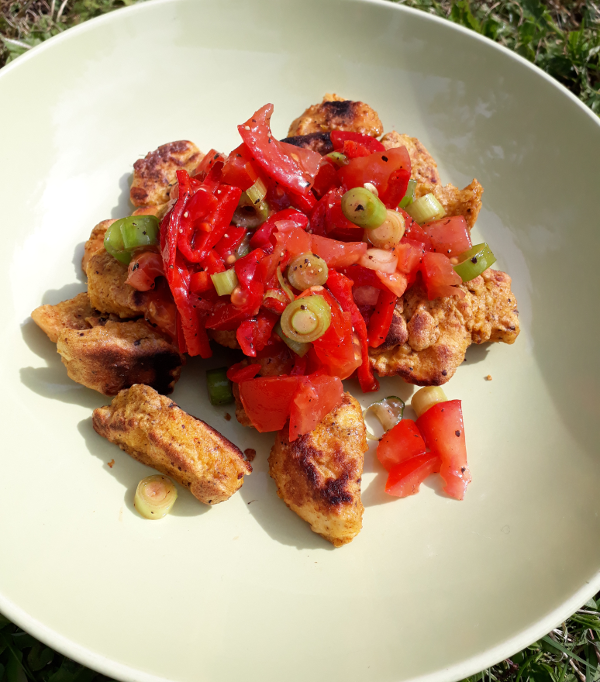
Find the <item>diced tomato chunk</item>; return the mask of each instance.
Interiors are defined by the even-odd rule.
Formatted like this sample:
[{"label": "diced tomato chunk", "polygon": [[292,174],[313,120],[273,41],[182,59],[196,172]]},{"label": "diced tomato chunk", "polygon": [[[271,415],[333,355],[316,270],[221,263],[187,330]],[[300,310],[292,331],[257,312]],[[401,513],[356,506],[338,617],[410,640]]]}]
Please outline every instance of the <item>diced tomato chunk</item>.
[{"label": "diced tomato chunk", "polygon": [[343,395],[343,387],[340,378],[324,375],[316,376],[300,377],[300,385],[298,391],[291,404],[290,411],[289,440],[294,441],[298,437],[313,431],[327,414],[341,402]]},{"label": "diced tomato chunk", "polygon": [[279,377],[263,377],[244,381],[239,384],[240,399],[245,410],[254,427],[260,432],[278,431],[283,428],[289,416],[291,403],[299,387],[300,381],[298,376],[281,376]]},{"label": "diced tomato chunk", "polygon": [[377,446],[377,457],[383,466],[389,471],[397,464],[413,457],[424,454],[426,451],[425,443],[414,421],[409,419],[403,419],[383,435]]},{"label": "diced tomato chunk", "polygon": [[433,248],[437,253],[442,253],[448,257],[457,256],[471,248],[472,244],[469,230],[463,216],[453,216],[422,225],[422,229],[429,238]]},{"label": "diced tomato chunk", "polygon": [[462,283],[462,279],[454,270],[449,260],[444,254],[438,253],[425,253],[421,265],[421,271],[429,300],[452,296],[457,296],[464,299],[465,292],[455,286]]},{"label": "diced tomato chunk", "polygon": [[419,455],[395,465],[390,471],[386,484],[385,490],[388,494],[400,497],[406,497],[418,493],[420,485],[428,476],[440,470],[440,460],[439,456],[432,452]]},{"label": "diced tomato chunk", "polygon": [[417,419],[416,423],[428,447],[441,458],[441,465],[440,472],[445,483],[444,491],[451,497],[462,500],[471,477],[467,462],[467,457],[463,418],[460,400],[453,400],[435,404]]},{"label": "diced tomato chunk", "polygon": [[365,242],[343,242],[313,234],[311,237],[312,252],[321,257],[327,264],[331,268],[342,268],[347,267],[357,262],[366,253],[367,245]]}]

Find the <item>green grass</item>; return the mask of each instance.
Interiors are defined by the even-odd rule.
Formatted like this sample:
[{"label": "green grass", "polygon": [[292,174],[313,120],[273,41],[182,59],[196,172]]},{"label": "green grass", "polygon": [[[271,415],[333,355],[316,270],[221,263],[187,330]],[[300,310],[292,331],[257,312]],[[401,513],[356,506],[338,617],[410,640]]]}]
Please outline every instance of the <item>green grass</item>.
[{"label": "green grass", "polygon": [[[559,0],[483,1],[396,0],[400,3],[445,17],[502,44],[533,62],[568,88],[596,113],[600,114],[600,6],[589,0]],[[592,682],[600,679],[600,593],[562,625],[537,642],[503,662],[470,678],[468,682]],[[141,0],[0,0],[0,67],[46,39],[86,20]],[[52,651],[0,616],[0,682],[102,682],[105,678]]]}]

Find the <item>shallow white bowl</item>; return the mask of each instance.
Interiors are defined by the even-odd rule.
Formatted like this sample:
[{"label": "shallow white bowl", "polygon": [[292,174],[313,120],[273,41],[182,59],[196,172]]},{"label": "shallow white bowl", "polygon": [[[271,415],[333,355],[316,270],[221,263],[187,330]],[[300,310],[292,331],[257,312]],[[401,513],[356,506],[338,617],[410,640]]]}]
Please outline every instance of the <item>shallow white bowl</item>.
[{"label": "shallow white bowl", "polygon": [[[0,178],[5,266],[2,270],[2,475],[0,479],[0,609],[23,628],[73,658],[118,679],[223,682],[232,680],[377,682],[422,679],[453,681],[503,659],[547,632],[600,588],[599,441],[600,409],[598,335],[598,207],[600,128],[598,120],[561,87],[511,53],[449,23],[384,2],[292,0],[177,0],[147,3],[94,20],[43,45],[0,72]],[[98,220],[126,214],[131,163],[164,142],[189,137],[203,149],[230,150],[239,143],[235,127],[266,101],[275,103],[274,132],[283,137],[295,115],[330,91],[374,105],[387,128],[418,136],[439,162],[443,181],[463,186],[476,176],[486,189],[477,231],[498,255],[498,266],[512,274],[523,330],[515,346],[473,347],[446,392],[463,401],[473,482],[463,504],[442,496],[435,482],[410,499],[396,501],[383,494],[384,475],[370,451],[366,460],[364,529],[351,545],[334,550],[278,500],[265,463],[272,438],[244,430],[205,400],[204,369],[224,363],[222,357],[189,363],[173,399],[245,448],[256,448],[255,471],[232,501],[208,510],[183,491],[171,517],[149,524],[134,513],[131,502],[137,481],[150,472],[92,432],[90,411],[107,400],[69,381],[53,347],[28,317],[35,306],[68,298],[85,287],[78,265],[83,243]],[[412,388],[393,378],[382,383],[381,395],[411,396]]]}]

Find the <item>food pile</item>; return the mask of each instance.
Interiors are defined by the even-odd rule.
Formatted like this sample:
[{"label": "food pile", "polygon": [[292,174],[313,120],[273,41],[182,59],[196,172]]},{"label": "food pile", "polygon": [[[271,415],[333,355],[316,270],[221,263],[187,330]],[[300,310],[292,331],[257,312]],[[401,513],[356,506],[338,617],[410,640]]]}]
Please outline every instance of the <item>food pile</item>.
[{"label": "food pile", "polygon": [[82,265],[88,277],[88,292],[56,306],[40,306],[31,316],[56,344],[70,378],[114,398],[113,404],[94,412],[94,428],[135,457],[188,487],[197,498],[210,504],[229,498],[252,469],[236,446],[159,394],[171,392],[187,356],[211,357],[211,341],[238,350],[238,362],[208,375],[209,396],[216,405],[235,398],[238,422],[264,432],[278,432],[268,463],[280,497],[318,532],[337,546],[349,542],[361,529],[360,481],[367,434],[360,405],[343,389],[342,380],[356,375],[363,393],[379,390],[377,375],[395,375],[424,388],[412,398],[418,421],[402,420],[402,408],[389,399],[376,407],[387,430],[378,447],[378,458],[390,472],[386,490],[401,497],[414,493],[425,476],[440,470],[447,494],[461,500],[469,480],[460,401],[447,401],[439,386],[450,380],[471,342],[501,341],[512,344],[519,333],[517,310],[508,275],[489,267],[496,261],[488,244],[472,244],[470,233],[479,212],[483,190],[476,180],[463,190],[441,183],[434,160],[417,139],[391,132],[384,135],[379,115],[367,105],[328,95],[292,123],[287,139],[277,141],[269,128],[273,106],[267,103],[238,128],[242,143],[227,156],[213,149],[204,156],[191,141],[168,143],[135,163],[130,197],[136,209],[131,217],[97,224],[87,242]]}]

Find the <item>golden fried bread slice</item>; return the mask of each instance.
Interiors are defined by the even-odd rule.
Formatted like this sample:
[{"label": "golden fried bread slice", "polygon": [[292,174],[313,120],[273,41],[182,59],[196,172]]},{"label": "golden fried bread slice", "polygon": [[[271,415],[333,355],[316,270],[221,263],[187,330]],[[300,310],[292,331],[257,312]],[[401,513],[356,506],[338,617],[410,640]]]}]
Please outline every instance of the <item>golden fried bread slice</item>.
[{"label": "golden fried bread slice", "polygon": [[441,180],[437,169],[437,165],[433,158],[417,138],[412,137],[393,131],[384,135],[381,140],[382,143],[386,149],[396,148],[404,146],[408,151],[411,163],[411,177],[419,183],[439,184]]},{"label": "golden fried bread slice", "polygon": [[235,330],[207,330],[208,336],[222,346],[232,349],[239,349],[240,347],[237,339]]},{"label": "golden fried bread slice", "polygon": [[143,320],[129,321],[115,321],[103,318],[95,318],[92,328],[80,330],[64,329],[57,338],[57,349],[71,379],[87,387],[109,396],[114,396],[121,390],[139,383],[147,384],[161,393],[170,393],[180,376],[183,359],[176,346],[155,330]]},{"label": "golden fried bread slice", "polygon": [[351,541],[361,530],[364,507],[361,501],[361,483],[364,455],[367,449],[366,432],[360,404],[349,394],[345,392],[341,404],[326,416],[314,431],[289,443],[287,427],[279,432],[269,457],[270,474],[276,483],[279,497],[304,520],[310,524],[311,529],[338,547]]},{"label": "golden fried bread slice", "polygon": [[104,239],[107,229],[117,220],[109,219],[100,222],[93,228],[89,238],[85,243],[81,266],[83,271],[86,272],[88,263],[94,254],[104,249]]},{"label": "golden fried bread slice", "polygon": [[417,184],[415,195],[418,198],[428,193],[433,193],[444,208],[447,216],[454,216],[461,215],[465,218],[467,225],[470,229],[474,226],[482,205],[482,201],[483,187],[475,178],[468,186],[461,190],[451,184],[445,185],[426,183]]},{"label": "golden fried bread slice", "polygon": [[383,126],[377,113],[366,103],[346,100],[334,94],[326,94],[321,103],[310,106],[303,114],[291,123],[288,133],[288,137],[327,132],[334,130],[340,130],[357,132],[377,137],[383,133]]},{"label": "golden fried bread slice", "polygon": [[33,320],[46,334],[52,342],[56,343],[61,332],[68,329],[77,330],[87,330],[90,326],[86,319],[94,314],[87,292],[83,292],[71,299],[54,305],[45,304],[35,309],[31,315]]},{"label": "golden fried bread slice", "polygon": [[88,278],[88,292],[91,304],[96,310],[105,313],[113,313],[124,319],[136,318],[144,315],[152,298],[152,291],[146,292],[140,292],[125,283],[128,276],[128,267],[117,260],[103,249],[92,255],[88,263],[86,271]]},{"label": "golden fried bread slice", "polygon": [[120,392],[110,405],[96,409],[93,414],[93,426],[97,433],[116,444],[135,459],[174,479],[183,486],[188,488],[197,499],[207,504],[215,504],[228,499],[242,486],[244,475],[252,473],[252,466],[244,460],[241,450],[207,424],[180,409],[175,403],[147,386],[136,385]]},{"label": "golden fried bread slice", "polygon": [[396,329],[395,333],[400,342],[392,344],[385,343],[378,348],[370,349],[371,366],[382,376],[399,375],[408,383],[424,386],[444,384],[451,378],[460,364],[464,361],[466,350],[471,343],[498,342],[513,344],[519,333],[519,324],[516,298],[510,289],[511,279],[505,272],[488,269],[478,277],[459,286],[466,294],[462,300],[455,296],[429,301],[423,286],[416,284],[405,293],[401,306],[395,311],[395,316],[401,315],[405,323],[404,342]]},{"label": "golden fried bread slice", "polygon": [[184,140],[164,144],[152,152],[148,153],[144,159],[138,159],[134,164],[134,171],[130,194],[130,200],[135,207],[158,206],[168,203],[170,196],[170,188],[176,181],[176,170],[186,170],[191,174],[196,168],[204,156],[192,142]]}]

